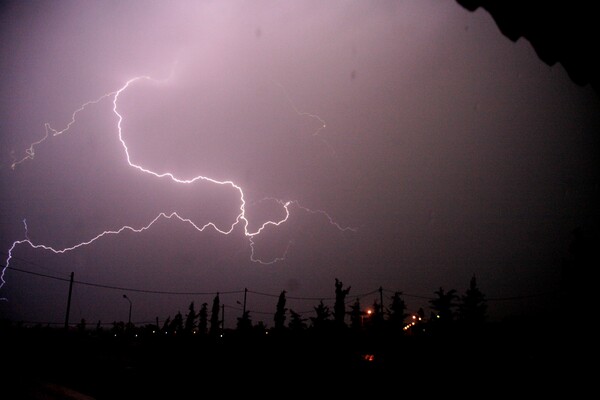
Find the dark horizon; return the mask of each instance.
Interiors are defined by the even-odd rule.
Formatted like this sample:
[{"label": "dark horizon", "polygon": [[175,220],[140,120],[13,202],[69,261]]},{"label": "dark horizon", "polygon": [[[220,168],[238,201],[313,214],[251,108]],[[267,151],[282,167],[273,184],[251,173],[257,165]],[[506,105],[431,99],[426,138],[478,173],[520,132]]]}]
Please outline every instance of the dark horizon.
[{"label": "dark horizon", "polygon": [[[122,316],[127,309],[135,316],[137,312],[133,307],[132,297],[136,303],[144,296],[176,296],[182,300],[178,303],[183,306],[165,315],[155,315],[154,319],[132,319],[132,324],[138,328],[156,323],[157,318],[159,323],[172,318],[178,313],[183,313],[191,302],[198,306],[203,303],[209,304],[218,296],[226,314],[224,329],[235,329],[235,322],[244,312],[242,305],[247,305],[246,310],[250,312],[253,324],[261,323],[267,328],[272,328],[277,298],[284,289],[276,293],[267,293],[255,291],[247,287],[237,290],[205,292],[178,292],[128,288],[78,280],[74,273],[72,284],[70,279],[36,273],[27,270],[15,269],[17,271],[43,278],[64,282],[64,310],[68,316],[69,327],[73,328],[84,321],[89,329],[99,324],[103,327],[112,326],[116,323],[126,321]],[[572,295],[573,289],[564,284],[552,291],[536,293],[514,297],[492,298],[483,293],[487,308],[486,315],[486,322],[495,323],[527,318],[542,321],[553,318],[560,304],[569,303],[563,299]],[[432,310],[431,302],[436,296],[437,290],[454,291],[460,297],[466,294],[469,286],[467,282],[462,290],[441,285],[429,295],[411,293],[410,291],[398,290],[380,286],[366,293],[353,293],[351,283],[348,287],[348,294],[345,303],[348,308],[356,301],[360,302],[363,311],[374,308],[373,303],[383,304],[386,311],[394,294],[399,294],[407,304],[407,312],[411,315],[416,315],[420,311],[424,311],[428,319]],[[83,315],[78,321],[71,318],[69,293],[76,286],[83,288],[94,288],[118,293],[127,298],[115,314],[122,317],[108,320],[94,319]],[[292,309],[304,317],[309,318],[314,316],[316,304],[322,301],[331,308],[335,299],[333,283],[330,293],[321,297],[312,296],[308,297],[286,296],[289,303],[297,305]],[[4,318],[6,322],[17,325],[59,327],[64,325],[66,321],[33,321]],[[502,303],[521,303],[520,312],[512,313],[503,312]],[[272,303],[270,309],[265,308],[270,301]],[[264,308],[256,308],[257,304]],[[581,269],[582,265],[575,268]]]},{"label": "dark horizon", "polygon": [[[285,381],[299,382],[293,394],[356,395],[358,390],[372,394],[388,394],[398,387],[398,382],[407,382],[421,390],[433,381],[438,385],[428,389],[428,393],[459,393],[486,394],[486,384],[497,390],[537,395],[565,390],[571,393],[586,393],[579,381],[582,377],[581,355],[590,350],[590,324],[564,327],[555,320],[537,321],[518,319],[490,325],[475,314],[462,314],[461,319],[447,319],[443,311],[448,309],[445,301],[439,301],[436,306],[439,311],[436,318],[399,324],[404,317],[402,304],[385,318],[376,312],[364,317],[354,309],[346,310],[352,321],[339,323],[337,305],[302,326],[296,316],[287,316],[291,323],[268,329],[261,325],[249,326],[240,318],[236,329],[221,329],[209,311],[196,325],[185,316],[179,321],[179,330],[172,330],[174,325],[135,327],[122,322],[109,329],[80,326],[72,329],[42,327],[2,326],[0,340],[13,346],[8,360],[7,383],[4,388],[24,399],[58,398],[63,399],[187,398],[198,396],[198,382],[237,382],[243,385],[228,388],[227,393],[247,393],[249,383],[265,384],[262,396],[269,398],[273,393],[267,387]],[[348,288],[336,282],[336,304],[349,295]],[[285,297],[279,296],[276,313],[287,313]],[[448,299],[449,292],[440,291],[439,299]],[[475,289],[472,299],[480,298]],[[356,382],[365,382],[358,388]]]}]

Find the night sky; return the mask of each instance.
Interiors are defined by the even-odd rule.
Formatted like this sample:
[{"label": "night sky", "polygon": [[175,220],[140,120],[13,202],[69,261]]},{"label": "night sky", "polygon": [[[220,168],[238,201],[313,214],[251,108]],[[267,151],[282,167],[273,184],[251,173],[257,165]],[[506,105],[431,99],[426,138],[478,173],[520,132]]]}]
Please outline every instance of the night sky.
[{"label": "night sky", "polygon": [[454,1],[237,1],[11,2],[3,2],[0,17],[0,205],[0,254],[4,268],[0,291],[0,317],[33,322],[64,324],[70,273],[74,272],[70,322],[127,321],[129,306],[123,294],[132,301],[132,322],[142,324],[186,312],[190,303],[210,305],[217,291],[225,311],[225,327],[233,327],[241,313],[245,287],[251,320],[271,326],[279,293],[286,289],[287,307],[310,318],[320,298],[332,308],[336,277],[351,288],[346,300],[372,306],[382,286],[386,305],[395,291],[402,291],[410,313],[428,307],[428,301],[440,287],[463,294],[473,276],[488,299],[490,318],[547,312],[558,300],[562,266],[577,227],[586,231],[597,227],[599,96],[591,87],[574,83],[560,64],[544,64],[527,40],[508,40],[485,9],[467,10]]}]

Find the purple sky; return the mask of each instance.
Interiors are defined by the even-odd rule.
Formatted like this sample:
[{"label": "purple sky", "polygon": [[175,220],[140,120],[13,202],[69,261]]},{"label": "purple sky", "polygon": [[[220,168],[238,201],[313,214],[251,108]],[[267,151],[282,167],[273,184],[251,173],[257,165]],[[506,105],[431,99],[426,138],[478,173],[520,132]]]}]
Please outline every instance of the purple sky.
[{"label": "purple sky", "polygon": [[[336,277],[352,289],[347,298],[371,306],[381,285],[386,305],[394,291],[402,291],[411,313],[424,306],[439,287],[464,293],[474,273],[494,319],[515,313],[534,313],[554,303],[552,297],[534,295],[559,289],[561,264],[575,228],[597,225],[598,210],[591,200],[597,195],[598,97],[590,87],[575,86],[561,66],[541,63],[527,40],[512,42],[502,35],[486,10],[468,11],[453,1],[388,1],[110,2],[7,2],[1,8],[0,252],[5,266],[12,246],[12,256],[0,292],[0,315],[13,319],[63,323],[68,291],[67,279],[73,271],[78,282],[151,291],[203,293],[207,295],[155,294],[78,284],[73,287],[70,322],[127,320],[128,306],[123,293],[132,300],[133,321],[139,323],[187,312],[189,302],[210,304],[217,290],[225,307],[225,325],[232,328],[241,312],[244,288],[248,288],[247,307],[253,320],[271,325],[279,292],[287,290],[288,307],[309,317],[321,297],[332,309]],[[175,218],[161,218],[141,234],[125,230],[61,254],[31,245],[65,249],[125,226],[141,229],[162,213],[176,212],[201,227],[209,222],[227,232],[240,214],[240,189],[246,202],[244,216],[228,235],[209,227],[201,232]],[[119,134],[119,114],[122,138],[129,151],[130,163],[159,174],[169,172],[178,180],[207,177],[190,184],[151,175],[129,165]],[[286,222],[252,235],[264,222],[286,218],[282,202],[291,201]],[[58,133],[34,146],[35,157],[26,160],[28,147],[44,137],[46,123]],[[535,296],[520,300],[505,300],[515,296]]]}]

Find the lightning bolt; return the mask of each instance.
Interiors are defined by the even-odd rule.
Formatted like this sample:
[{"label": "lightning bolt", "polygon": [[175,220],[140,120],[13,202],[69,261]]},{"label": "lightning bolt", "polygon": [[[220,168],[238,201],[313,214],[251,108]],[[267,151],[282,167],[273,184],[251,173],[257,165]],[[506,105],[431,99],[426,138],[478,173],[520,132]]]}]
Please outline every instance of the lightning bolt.
[{"label": "lightning bolt", "polygon": [[[27,245],[34,249],[42,249],[57,254],[63,254],[91,244],[102,238],[113,235],[118,235],[125,231],[140,233],[149,229],[160,219],[173,219],[190,225],[198,231],[202,232],[209,227],[224,235],[228,235],[234,231],[237,226],[241,226],[250,246],[250,261],[265,265],[284,261],[291,245],[291,241],[281,256],[268,260],[263,260],[255,256],[255,245],[254,238],[270,227],[277,227],[285,223],[290,218],[290,208],[294,206],[308,213],[324,215],[332,225],[341,231],[351,230],[356,232],[355,228],[341,226],[326,212],[319,210],[312,210],[301,205],[296,201],[288,201],[272,198],[283,211],[283,216],[278,219],[266,221],[253,231],[249,229],[250,223],[246,216],[246,200],[242,188],[231,180],[218,180],[202,175],[198,175],[188,179],[184,179],[176,176],[170,172],[158,172],[148,169],[132,160],[127,144],[123,136],[123,126],[124,117],[119,108],[119,99],[122,94],[136,83],[143,81],[150,81],[156,83],[162,83],[170,78],[160,81],[147,76],[139,76],[128,80],[124,85],[117,90],[105,94],[95,99],[84,103],[72,113],[71,118],[64,128],[60,130],[55,129],[48,123],[44,123],[45,133],[41,139],[31,144],[25,151],[25,156],[11,165],[13,170],[20,164],[28,160],[34,159],[36,148],[50,138],[68,133],[77,120],[77,116],[86,109],[107,99],[112,99],[112,111],[117,120],[116,129],[128,165],[142,173],[151,175],[157,178],[164,178],[180,184],[188,185],[203,181],[216,185],[227,186],[239,194],[239,212],[229,227],[224,229],[211,222],[201,225],[174,212],[169,214],[162,212],[144,226],[136,227],[125,225],[115,230],[106,230],[86,240],[68,247],[58,248],[33,242],[28,236],[27,223],[23,220],[25,231],[25,238],[13,242],[8,252],[8,256],[0,275],[0,289],[5,283],[4,276],[13,256],[13,252],[17,246]],[[325,122],[319,116],[298,111],[286,91],[286,97],[297,114],[317,119],[322,125],[314,134],[325,128]]]},{"label": "lightning bolt", "polygon": [[301,116],[306,116],[313,119],[316,119],[321,125],[313,134],[313,136],[317,136],[322,130],[326,128],[326,122],[319,116],[315,114],[307,113],[309,112],[300,111],[292,100],[288,92],[282,84],[278,82],[275,82],[282,90],[289,104],[296,113]]},{"label": "lightning bolt", "polygon": [[320,125],[318,129],[314,131],[312,135],[316,137],[323,143],[328,147],[332,154],[337,157],[337,154],[335,150],[327,140],[320,136],[320,132],[326,128],[326,122],[320,116],[300,110],[292,99],[288,92],[282,84],[276,81],[275,80],[275,84],[280,87],[283,92],[290,107],[294,110],[297,115],[308,117],[317,120]]}]

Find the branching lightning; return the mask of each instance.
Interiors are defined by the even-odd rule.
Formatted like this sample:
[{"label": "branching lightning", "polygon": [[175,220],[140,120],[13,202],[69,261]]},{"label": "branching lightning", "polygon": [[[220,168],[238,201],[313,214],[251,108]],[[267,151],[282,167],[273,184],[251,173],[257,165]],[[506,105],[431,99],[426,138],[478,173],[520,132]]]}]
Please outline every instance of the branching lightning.
[{"label": "branching lightning", "polygon": [[[189,185],[200,181],[204,181],[217,185],[228,186],[239,194],[239,212],[230,225],[226,229],[220,228],[212,222],[201,225],[174,212],[168,214],[162,212],[144,226],[136,227],[126,225],[114,230],[106,230],[90,238],[68,247],[58,248],[33,242],[29,237],[27,229],[27,222],[23,220],[25,231],[24,239],[14,241],[11,246],[3,269],[0,274],[0,288],[5,284],[4,275],[10,264],[15,248],[21,245],[27,245],[34,249],[41,249],[57,254],[66,253],[88,245],[106,236],[117,235],[125,231],[140,233],[149,229],[160,219],[174,219],[190,225],[200,233],[209,227],[224,235],[228,235],[233,232],[238,225],[242,227],[245,236],[248,240],[251,252],[250,261],[264,265],[276,263],[284,260],[291,245],[291,241],[281,256],[268,260],[263,260],[255,256],[255,247],[254,238],[270,227],[276,227],[285,223],[290,218],[290,208],[294,206],[306,212],[325,216],[329,223],[341,231],[355,231],[355,228],[341,226],[326,212],[319,210],[312,210],[300,205],[297,201],[285,201],[271,198],[281,207],[283,214],[281,218],[264,222],[252,232],[249,228],[249,221],[246,216],[246,200],[242,188],[231,180],[218,180],[202,175],[198,175],[189,179],[184,179],[177,177],[171,172],[158,172],[148,169],[132,160],[127,144],[123,136],[123,125],[124,117],[119,108],[119,98],[127,90],[140,81],[162,82],[146,76],[138,76],[129,80],[117,90],[105,94],[94,100],[84,103],[72,113],[70,120],[63,129],[59,130],[53,128],[49,123],[44,123],[45,133],[41,139],[31,144],[25,151],[25,156],[11,165],[13,170],[23,162],[34,159],[37,147],[50,138],[68,133],[72,126],[76,123],[78,115],[86,109],[107,99],[112,99],[112,111],[116,118],[116,130],[127,162],[129,166],[143,173],[159,178],[169,179],[179,184]],[[293,103],[288,94],[284,91],[288,101],[297,114],[316,119],[321,123],[321,127],[313,134],[317,135],[326,126],[325,121],[315,114],[300,112]]]},{"label": "branching lightning", "polygon": [[328,141],[323,138],[320,134],[322,130],[326,129],[326,122],[318,115],[299,110],[298,108],[283,85],[278,82],[274,82],[279,86],[283,92],[285,96],[287,101],[292,109],[300,116],[304,116],[313,119],[317,120],[320,125],[313,133],[312,135],[316,137],[326,145],[330,150],[333,155],[337,156],[335,150]]},{"label": "branching lightning", "polygon": [[281,83],[277,82],[276,83],[283,91],[287,101],[296,113],[301,116],[304,116],[315,119],[322,125],[313,133],[313,136],[317,136],[322,130],[326,128],[326,122],[319,116],[315,114],[307,113],[309,112],[300,111],[292,100],[286,89],[285,89]]}]

